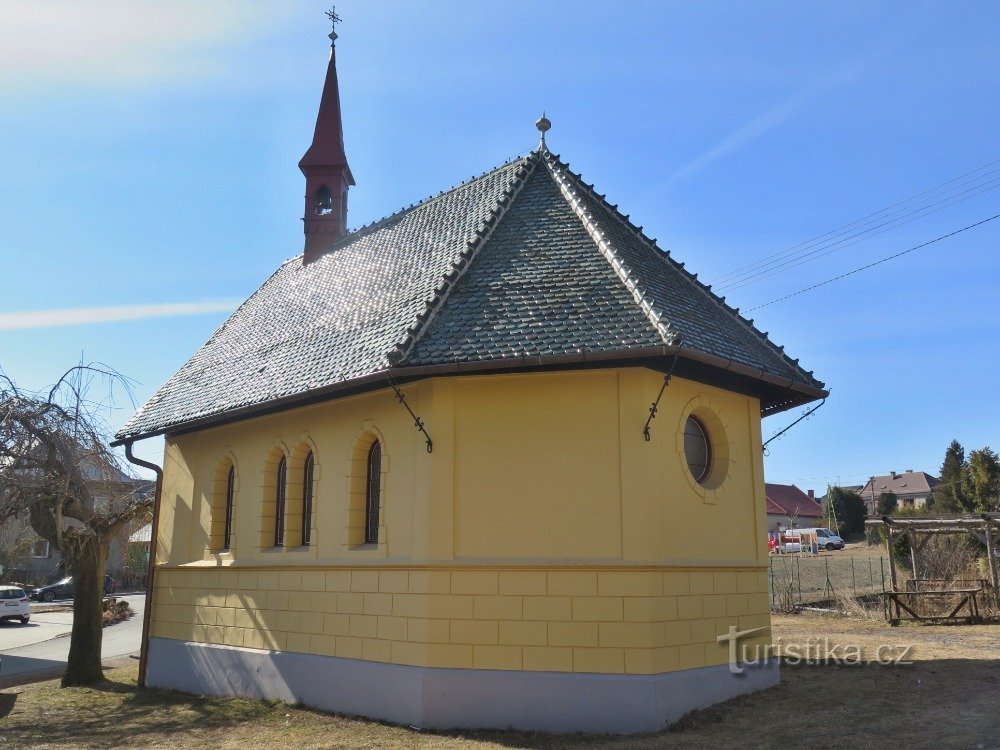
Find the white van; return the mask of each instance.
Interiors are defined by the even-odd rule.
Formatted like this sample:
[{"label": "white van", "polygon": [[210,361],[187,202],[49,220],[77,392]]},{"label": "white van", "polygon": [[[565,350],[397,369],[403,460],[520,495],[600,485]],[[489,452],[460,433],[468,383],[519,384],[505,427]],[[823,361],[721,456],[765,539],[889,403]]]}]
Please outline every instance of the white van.
[{"label": "white van", "polygon": [[22,588],[11,586],[0,586],[0,621],[5,620],[17,619],[23,624],[27,624],[30,619],[31,605],[27,594]]},{"label": "white van", "polygon": [[846,546],[844,540],[830,529],[822,527],[816,527],[812,528],[801,528],[789,530],[788,534],[800,535],[804,533],[816,534],[819,548],[830,551],[843,549]]}]

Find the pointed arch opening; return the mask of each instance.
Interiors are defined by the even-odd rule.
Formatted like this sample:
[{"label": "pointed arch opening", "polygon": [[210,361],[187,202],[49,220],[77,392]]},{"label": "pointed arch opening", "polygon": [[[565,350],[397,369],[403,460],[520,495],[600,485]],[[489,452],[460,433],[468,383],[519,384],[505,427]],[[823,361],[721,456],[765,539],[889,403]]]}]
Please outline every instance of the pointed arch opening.
[{"label": "pointed arch opening", "polygon": [[367,460],[367,469],[365,499],[365,544],[379,544],[379,531],[381,491],[382,454],[380,441],[376,439],[369,448]]},{"label": "pointed arch opening", "polygon": [[301,440],[288,455],[286,467],[286,499],[284,515],[285,521],[284,547],[288,549],[307,548],[316,544],[316,500],[319,471],[316,447],[309,437],[303,436]]},{"label": "pointed arch opening", "polygon": [[278,462],[276,474],[274,533],[274,547],[283,547],[285,540],[285,517],[287,493],[287,458],[283,455]]},{"label": "pointed arch opening", "polygon": [[349,506],[346,541],[348,548],[361,549],[376,548],[386,552],[386,477],[388,470],[388,459],[385,440],[376,429],[367,427],[358,434],[351,457]]},{"label": "pointed arch opening", "polygon": [[290,453],[285,445],[279,439],[267,453],[264,464],[262,491],[261,500],[259,548],[263,550],[283,547],[286,535],[286,515],[289,479],[288,460]]},{"label": "pointed arch opening", "polygon": [[235,462],[231,456],[226,456],[219,463],[214,474],[210,507],[209,551],[216,553],[231,552],[234,546],[235,511],[238,477]]},{"label": "pointed arch opening", "polygon": [[314,454],[311,450],[307,455],[303,466],[302,513],[301,546],[310,546],[312,542],[312,532],[313,516],[315,460]]}]

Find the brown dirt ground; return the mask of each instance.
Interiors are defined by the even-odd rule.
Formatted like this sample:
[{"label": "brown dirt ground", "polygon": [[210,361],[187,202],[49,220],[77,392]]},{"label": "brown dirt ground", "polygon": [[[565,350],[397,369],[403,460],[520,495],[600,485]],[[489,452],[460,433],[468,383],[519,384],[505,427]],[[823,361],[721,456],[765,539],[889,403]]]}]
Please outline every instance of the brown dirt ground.
[{"label": "brown dirt ground", "polygon": [[266,702],[196,697],[165,691],[135,691],[136,665],[109,670],[107,682],[93,688],[60,689],[55,681],[7,689],[0,694],[0,733],[4,746],[42,748],[237,748],[244,750],[271,748],[460,748],[468,750],[499,750],[505,748],[602,748],[626,750],[752,746],[782,748],[820,744],[859,747],[889,746],[925,748],[992,747],[1000,743],[1000,625],[888,627],[885,623],[824,615],[775,616],[773,637],[784,646],[818,644],[825,648],[855,644],[871,656],[881,644],[899,649],[911,645],[912,665],[884,666],[869,663],[861,666],[783,666],[780,686],[692,714],[673,729],[656,734],[621,737],[500,732],[432,733]]}]

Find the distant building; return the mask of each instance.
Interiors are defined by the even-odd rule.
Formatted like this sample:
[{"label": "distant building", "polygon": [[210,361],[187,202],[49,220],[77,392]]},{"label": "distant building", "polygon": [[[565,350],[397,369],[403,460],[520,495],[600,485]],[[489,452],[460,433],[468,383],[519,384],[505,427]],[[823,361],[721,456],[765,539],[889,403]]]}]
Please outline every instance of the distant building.
[{"label": "distant building", "polygon": [[909,469],[903,473],[892,472],[888,475],[874,477],[858,491],[865,502],[869,516],[877,515],[877,498],[884,493],[890,492],[896,495],[898,502],[897,508],[922,508],[926,507],[939,480],[925,472]]},{"label": "distant building", "polygon": [[807,527],[821,525],[823,513],[822,506],[816,501],[813,489],[806,492],[794,485],[788,485],[765,483],[767,523],[768,531],[776,531],[781,528]]},{"label": "distant building", "polygon": [[[9,518],[0,525],[0,556],[6,563],[1,580],[35,584],[51,582],[66,575],[60,552],[37,534],[25,514],[16,518]],[[127,524],[110,541],[104,570],[118,581],[132,583],[144,576],[146,565],[144,560],[139,571],[134,570],[135,562],[129,558],[126,543],[130,534],[149,520],[149,513]],[[116,494],[134,493],[139,496],[152,494],[154,485],[151,481],[129,477],[116,466],[102,466],[87,464],[81,467],[86,481],[94,487],[100,486],[105,491]],[[107,497],[96,497],[98,505],[109,502]]]}]

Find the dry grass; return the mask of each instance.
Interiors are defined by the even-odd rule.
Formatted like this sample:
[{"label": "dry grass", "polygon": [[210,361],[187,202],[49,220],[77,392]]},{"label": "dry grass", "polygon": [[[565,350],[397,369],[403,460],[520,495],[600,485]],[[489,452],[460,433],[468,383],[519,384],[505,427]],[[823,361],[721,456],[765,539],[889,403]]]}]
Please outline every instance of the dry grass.
[{"label": "dry grass", "polygon": [[505,748],[605,748],[616,750],[750,746],[779,747],[810,745],[811,729],[820,729],[824,744],[866,747],[881,745],[928,748],[994,746],[1000,741],[1000,715],[995,708],[1000,681],[1000,630],[994,626],[906,626],[890,629],[883,623],[830,616],[775,616],[775,637],[785,644],[829,638],[829,645],[855,643],[872,652],[880,644],[914,644],[912,666],[784,666],[781,685],[768,691],[738,699],[685,718],[679,727],[658,734],[626,737],[546,735],[518,732],[430,733],[260,701],[192,697],[167,691],[135,691],[136,666],[113,670],[104,684],[94,689],[60,689],[53,681],[0,692],[0,734],[8,747],[59,748],[238,748],[242,750],[273,748],[459,748],[470,750]]}]

